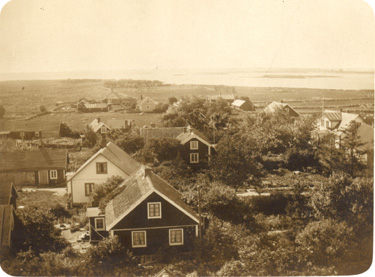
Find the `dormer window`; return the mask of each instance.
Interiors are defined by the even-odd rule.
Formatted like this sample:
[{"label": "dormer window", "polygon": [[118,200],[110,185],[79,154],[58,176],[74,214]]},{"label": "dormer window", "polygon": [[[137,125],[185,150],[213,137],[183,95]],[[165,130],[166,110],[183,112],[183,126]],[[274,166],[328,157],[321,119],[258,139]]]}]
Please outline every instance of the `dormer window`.
[{"label": "dormer window", "polygon": [[193,150],[197,150],[198,148],[198,141],[190,141],[190,149]]},{"label": "dormer window", "polygon": [[148,219],[161,218],[161,203],[159,202],[149,202],[148,204],[147,202],[148,212]]}]

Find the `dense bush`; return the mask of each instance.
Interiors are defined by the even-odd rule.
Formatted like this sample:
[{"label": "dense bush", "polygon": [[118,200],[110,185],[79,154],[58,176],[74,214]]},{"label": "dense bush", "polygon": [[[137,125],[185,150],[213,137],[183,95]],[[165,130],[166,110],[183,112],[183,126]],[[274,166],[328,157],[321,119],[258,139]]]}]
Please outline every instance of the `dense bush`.
[{"label": "dense bush", "polygon": [[133,154],[144,147],[145,143],[144,138],[137,134],[133,133],[128,133],[130,134],[125,134],[120,136],[115,140],[115,144],[117,145],[127,153],[129,154]]},{"label": "dense bush", "polygon": [[72,129],[65,123],[61,123],[60,128],[60,136],[63,137],[80,138],[80,136],[78,132],[72,131]]},{"label": "dense bush", "polygon": [[93,192],[90,196],[90,204],[92,207],[96,207],[100,206],[100,203],[103,202],[101,206],[103,206],[103,203],[106,203],[106,197],[120,185],[124,180],[121,176],[113,176],[109,178],[103,183],[95,186]]},{"label": "dense bush", "polygon": [[143,163],[148,163],[154,165],[158,165],[164,161],[168,161],[176,159],[179,153],[180,147],[180,143],[178,140],[169,138],[157,138],[149,139],[145,144],[143,148],[137,152],[136,158]]}]

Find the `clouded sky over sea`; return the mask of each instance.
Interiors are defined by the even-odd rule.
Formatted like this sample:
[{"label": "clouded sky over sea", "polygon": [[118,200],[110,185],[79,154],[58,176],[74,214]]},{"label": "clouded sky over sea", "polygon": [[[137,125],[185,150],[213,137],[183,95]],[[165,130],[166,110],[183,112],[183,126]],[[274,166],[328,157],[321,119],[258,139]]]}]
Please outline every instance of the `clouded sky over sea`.
[{"label": "clouded sky over sea", "polygon": [[372,9],[366,2],[359,0],[238,0],[190,0],[186,1],[164,0],[12,0],[3,7],[0,17],[0,73],[100,70],[191,68],[357,68],[374,69],[374,14]]}]

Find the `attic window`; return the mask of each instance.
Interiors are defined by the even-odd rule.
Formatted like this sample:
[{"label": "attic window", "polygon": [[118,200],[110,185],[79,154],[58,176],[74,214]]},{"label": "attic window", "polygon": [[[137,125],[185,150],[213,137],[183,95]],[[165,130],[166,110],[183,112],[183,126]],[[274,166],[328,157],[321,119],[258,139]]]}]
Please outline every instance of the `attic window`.
[{"label": "attic window", "polygon": [[107,133],[107,129],[104,125],[102,128],[101,126],[101,133],[103,134]]},{"label": "attic window", "polygon": [[190,149],[193,150],[197,150],[198,148],[198,141],[190,141]]},{"label": "attic window", "polygon": [[169,232],[169,245],[183,245],[184,243],[183,234],[183,230],[182,228],[180,229],[170,229]]},{"label": "attic window", "polygon": [[151,203],[147,203],[148,209],[148,219],[161,218],[161,203],[159,202],[149,202]]},{"label": "attic window", "polygon": [[135,248],[141,247],[145,247],[147,246],[146,235],[146,231],[133,231],[131,232],[132,240],[132,247]]},{"label": "attic window", "polygon": [[95,230],[99,231],[101,230],[105,230],[104,222],[104,218],[95,218]]},{"label": "attic window", "polygon": [[97,162],[96,165],[96,173],[99,174],[107,174],[107,162]]}]

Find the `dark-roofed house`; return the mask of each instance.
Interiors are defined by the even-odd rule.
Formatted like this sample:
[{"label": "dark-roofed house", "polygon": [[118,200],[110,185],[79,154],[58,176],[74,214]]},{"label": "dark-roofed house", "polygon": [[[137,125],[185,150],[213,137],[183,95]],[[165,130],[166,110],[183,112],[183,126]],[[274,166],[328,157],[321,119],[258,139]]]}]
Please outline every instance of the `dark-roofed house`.
[{"label": "dark-roofed house", "polygon": [[208,138],[202,133],[194,128],[188,127],[165,127],[145,128],[147,127],[140,128],[140,135],[147,139],[156,138],[174,138],[180,141],[181,145],[181,149],[180,153],[182,158],[189,164],[193,167],[202,166],[206,165],[209,160],[211,159],[212,153],[214,150],[214,145],[210,144]]},{"label": "dark-roofed house", "polygon": [[108,105],[105,103],[93,103],[79,102],[77,105],[77,111],[82,112],[107,112],[109,109]]},{"label": "dark-roofed house", "polygon": [[[181,198],[181,194],[165,181],[158,176],[149,169],[142,166],[117,188],[117,193],[115,197],[109,201],[105,209],[105,218],[104,223],[106,231],[112,236],[117,235],[124,246],[131,250],[136,255],[153,255],[166,248],[173,248],[182,252],[191,250],[193,241],[198,234],[198,226],[199,220],[196,214]],[[99,223],[99,228],[103,227],[102,223]]]},{"label": "dark-roofed house", "polygon": [[251,101],[247,100],[236,99],[231,105],[234,108],[239,110],[248,111],[255,111],[255,107],[253,103]]},{"label": "dark-roofed house", "polygon": [[67,188],[70,200],[73,205],[83,203],[88,203],[90,195],[94,191],[94,186],[105,182],[109,177],[116,176],[120,176],[125,179],[140,167],[140,164],[115,144],[110,141],[106,146],[97,152],[88,160],[73,174],[72,173],[67,182]]},{"label": "dark-roofed house", "polygon": [[8,180],[13,181],[15,185],[22,185],[25,181],[22,177],[24,173],[30,173],[34,177],[32,183],[36,185],[56,185],[65,183],[65,173],[68,163],[68,153],[66,149],[38,149],[40,150],[28,151],[0,152],[0,175],[3,180]]},{"label": "dark-roofed house", "polygon": [[294,117],[299,117],[299,113],[295,111],[292,107],[285,103],[273,101],[272,103],[267,106],[264,110],[265,113],[267,114],[271,114],[283,111],[289,114],[289,116]]},{"label": "dark-roofed house", "polygon": [[0,120],[0,138],[25,139],[49,138],[53,137],[55,138],[60,137],[60,130],[61,124],[59,121],[49,120],[37,120],[32,120],[21,121],[13,120]]},{"label": "dark-roofed house", "polygon": [[14,228],[14,224],[15,214],[14,210],[16,209],[16,198],[18,197],[15,188],[11,182],[2,182],[0,185],[0,261],[5,256],[6,256],[11,247],[12,243],[12,235]]}]

